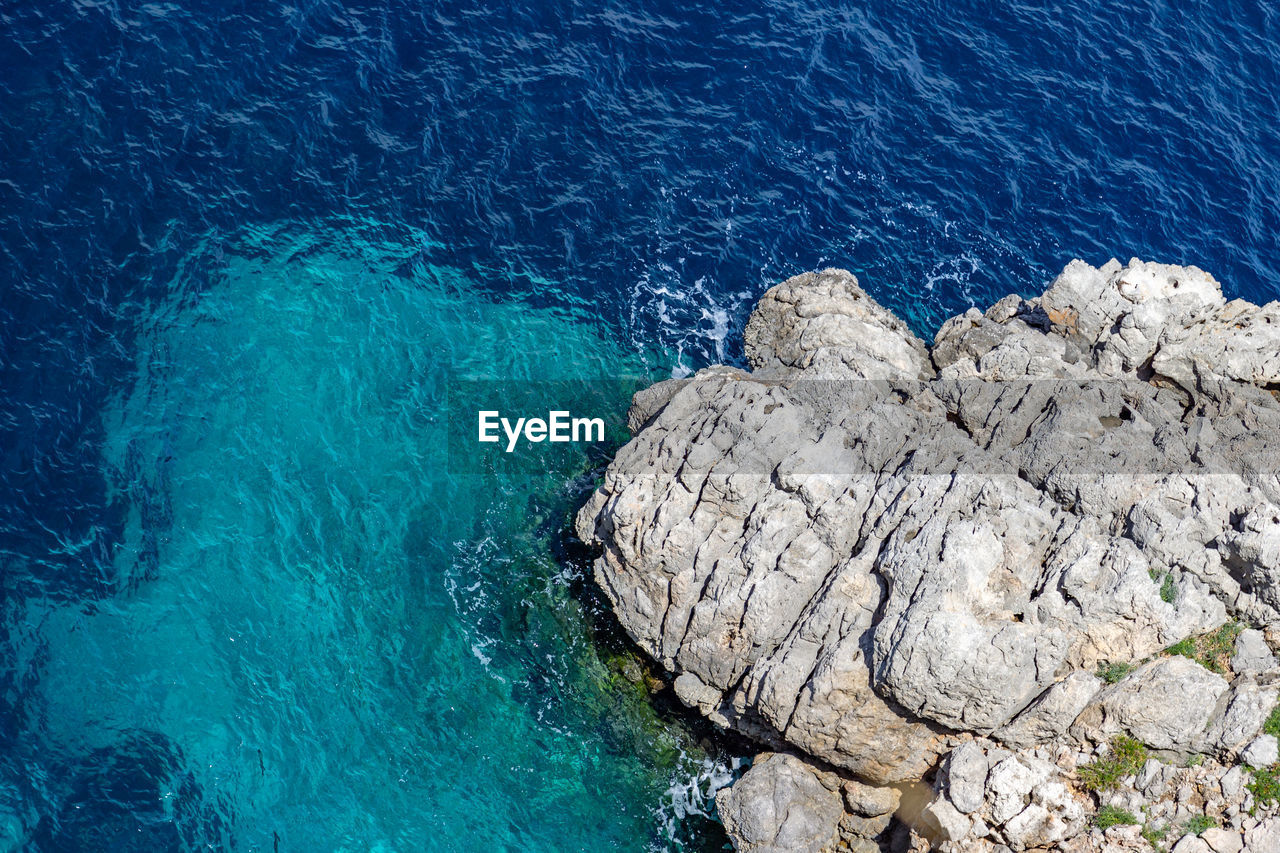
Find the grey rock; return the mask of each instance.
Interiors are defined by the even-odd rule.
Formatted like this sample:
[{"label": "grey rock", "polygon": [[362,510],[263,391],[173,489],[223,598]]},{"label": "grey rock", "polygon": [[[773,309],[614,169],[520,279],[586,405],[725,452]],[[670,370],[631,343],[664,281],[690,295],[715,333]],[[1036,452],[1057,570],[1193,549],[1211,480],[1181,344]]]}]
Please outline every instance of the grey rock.
[{"label": "grey rock", "polygon": [[1245,853],[1269,853],[1280,850],[1280,817],[1270,817],[1258,822],[1244,832],[1244,847]]},{"label": "grey rock", "polygon": [[685,672],[676,677],[672,685],[677,697],[688,706],[709,713],[718,707],[721,697],[721,692],[707,685],[696,675],[690,672]]},{"label": "grey rock", "polygon": [[1203,832],[1200,836],[1214,853],[1241,853],[1243,846],[1243,839],[1240,833],[1235,831],[1218,827],[1211,827]]},{"label": "grey rock", "polygon": [[870,839],[858,836],[846,838],[845,842],[850,853],[881,853],[881,849],[880,845]]},{"label": "grey rock", "polygon": [[1189,659],[1178,655],[1152,661],[1138,668],[1131,676],[1101,692],[1072,728],[1084,735],[1107,737],[1120,733],[1127,733],[1158,749],[1199,751],[1204,745],[1204,733],[1219,700],[1228,690],[1226,680]]},{"label": "grey rock", "polygon": [[[657,383],[639,391],[634,395],[628,413],[628,429],[633,434],[638,433],[647,426],[653,419],[670,401],[683,385],[681,381],[673,379]],[[741,371],[731,371],[726,368],[726,375],[733,375]]]},{"label": "grey rock", "polygon": [[727,832],[738,853],[831,853],[839,842],[839,827],[844,811],[839,793],[824,786],[814,770],[799,759],[787,754],[764,754],[734,785],[716,792],[716,807]]},{"label": "grey rock", "polygon": [[1032,790],[1050,774],[1047,768],[1026,757],[1021,760],[1011,757],[1003,760],[990,769],[987,779],[987,798],[990,805],[989,813],[994,823],[1003,824],[1022,811],[1028,803]]},{"label": "grey rock", "polygon": [[1197,836],[1191,835],[1186,835],[1175,844],[1171,849],[1171,853],[1212,853],[1212,850],[1206,841]]},{"label": "grey rock", "polygon": [[1224,532],[1219,540],[1227,566],[1248,585],[1256,590],[1260,600],[1274,610],[1280,605],[1280,507],[1272,500],[1252,507],[1232,528]]},{"label": "grey rock", "polygon": [[1240,750],[1260,733],[1269,715],[1276,706],[1278,693],[1275,687],[1259,685],[1248,678],[1239,678],[1227,696],[1221,714],[1214,718],[1206,734],[1206,741],[1217,746],[1221,753],[1228,755]]},{"label": "grey rock", "polygon": [[1244,771],[1241,767],[1237,766],[1229,769],[1221,778],[1220,785],[1224,799],[1231,801],[1237,800],[1244,792],[1248,780]]},{"label": "grey rock", "polygon": [[897,809],[901,799],[901,792],[895,788],[879,787],[864,784],[854,780],[845,780],[841,786],[845,802],[850,812],[865,817],[875,817],[892,814]]},{"label": "grey rock", "polygon": [[1274,670],[1278,664],[1266,642],[1264,632],[1254,629],[1243,630],[1237,639],[1235,653],[1231,660],[1231,669],[1237,673],[1260,673]]},{"label": "grey rock", "polygon": [[949,801],[940,798],[927,806],[923,811],[923,816],[926,822],[940,839],[944,841],[956,841],[968,835],[972,826],[970,818],[959,812]]},{"label": "grey rock", "polygon": [[1106,804],[1136,814],[1142,813],[1144,808],[1148,804],[1144,795],[1138,791],[1122,790],[1110,793],[1105,798]]},{"label": "grey rock", "polygon": [[1165,786],[1164,773],[1163,774],[1164,765],[1156,759],[1148,759],[1139,772],[1135,780],[1135,788],[1149,798],[1157,797],[1161,795]]},{"label": "grey rock", "polygon": [[1245,764],[1255,767],[1269,767],[1280,759],[1280,747],[1277,743],[1277,739],[1274,735],[1264,734],[1252,741],[1241,753],[1241,759]]},{"label": "grey rock", "polygon": [[975,741],[969,741],[956,748],[948,755],[945,766],[946,792],[951,803],[962,813],[971,814],[981,807],[985,796],[986,784],[989,766],[986,753]]},{"label": "grey rock", "polygon": [[1025,747],[1046,742],[1063,734],[1103,686],[1102,680],[1092,673],[1085,671],[1075,671],[1046,689],[1034,702],[1010,722],[996,731],[992,737],[1014,746]]},{"label": "grey rock", "polygon": [[1065,836],[1065,827],[1060,820],[1044,807],[1038,804],[1033,803],[1009,820],[1003,829],[1006,840],[1014,850],[1022,850],[1032,847],[1037,847],[1060,840]]},{"label": "grey rock", "polygon": [[839,827],[841,837],[848,843],[853,839],[863,839],[870,840],[881,836],[888,828],[892,821],[892,815],[886,814],[870,817],[864,817],[846,813],[841,819]]},{"label": "grey rock", "polygon": [[745,352],[756,371],[807,370],[818,376],[860,379],[929,379],[934,373],[928,350],[900,319],[874,301],[860,286],[855,276],[843,270],[832,269],[799,275],[768,291],[758,304],[744,331]]}]

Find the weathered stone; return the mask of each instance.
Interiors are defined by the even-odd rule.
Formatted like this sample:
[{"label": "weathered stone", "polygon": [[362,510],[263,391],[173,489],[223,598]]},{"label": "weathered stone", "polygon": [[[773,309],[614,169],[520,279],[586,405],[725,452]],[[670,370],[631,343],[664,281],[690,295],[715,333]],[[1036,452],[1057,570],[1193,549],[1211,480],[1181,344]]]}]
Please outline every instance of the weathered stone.
[{"label": "weathered stone", "polygon": [[1277,739],[1274,735],[1264,734],[1252,741],[1241,753],[1241,759],[1245,764],[1255,767],[1269,767],[1280,759],[1280,748],[1277,743]]},{"label": "weathered stone", "polygon": [[961,813],[947,799],[938,799],[924,809],[923,816],[927,823],[933,828],[940,839],[946,841],[956,841],[968,835],[972,825],[971,819]]},{"label": "weathered stone", "polygon": [[789,754],[765,754],[731,787],[719,790],[716,795],[717,811],[738,853],[831,853],[839,840],[839,824],[844,811],[839,792],[827,789],[810,766]]},{"label": "weathered stone", "polygon": [[986,753],[976,742],[970,741],[958,747],[949,754],[945,765],[946,793],[953,805],[962,813],[971,814],[980,808],[984,799],[989,766]]},{"label": "weathered stone", "polygon": [[1223,775],[1220,781],[1220,787],[1224,797],[1229,800],[1236,800],[1242,795],[1248,780],[1243,769],[1237,766],[1230,769]]},{"label": "weathered stone", "polygon": [[841,819],[839,827],[841,836],[847,844],[852,839],[875,839],[886,831],[892,821],[892,815],[886,814],[873,817],[864,817],[846,813]]},{"label": "weathered stone", "polygon": [[865,817],[875,817],[893,813],[898,807],[902,795],[897,789],[867,785],[853,780],[845,780],[841,786],[847,808],[853,813]]},{"label": "weathered stone", "polygon": [[1014,746],[1027,747],[1048,741],[1063,734],[1104,684],[1093,672],[1076,671],[1051,686],[1017,717],[994,733],[994,738]]},{"label": "weathered stone", "polygon": [[1043,806],[1033,803],[1005,823],[1004,832],[1007,841],[1014,850],[1022,850],[1031,847],[1038,847],[1064,838],[1066,828],[1059,819]]},{"label": "weathered stone", "polygon": [[707,685],[693,673],[685,672],[676,677],[672,685],[677,697],[688,706],[709,713],[718,707],[721,697],[721,692]]},{"label": "weathered stone", "polygon": [[1243,847],[1243,839],[1240,833],[1235,831],[1218,827],[1211,827],[1203,832],[1200,836],[1214,853],[1240,853]]},{"label": "weathered stone", "polygon": [[1275,669],[1278,663],[1266,642],[1264,632],[1254,629],[1243,630],[1237,639],[1235,653],[1231,660],[1231,668],[1237,673],[1254,673],[1267,672]]},{"label": "weathered stone", "polygon": [[1280,850],[1280,817],[1270,817],[1259,822],[1244,832],[1244,847],[1245,853],[1269,853]]},{"label": "weathered stone", "polygon": [[857,836],[853,836],[845,840],[849,853],[881,853],[881,846],[877,843],[867,838]]},{"label": "weathered stone", "polygon": [[1229,689],[1225,680],[1191,660],[1180,656],[1171,656],[1146,663],[1127,678],[1100,693],[1076,722],[1076,731],[1104,736],[1126,733],[1157,749],[1196,750],[1204,746],[1204,732],[1219,699]]},{"label": "weathered stone", "polygon": [[744,331],[746,355],[756,370],[767,372],[774,370],[811,370],[813,375],[857,379],[928,379],[935,373],[927,349],[902,321],[874,301],[859,285],[857,279],[845,270],[831,269],[799,275],[768,291],[758,304]]},{"label": "weathered stone", "polygon": [[1242,749],[1256,738],[1276,704],[1278,695],[1276,687],[1264,687],[1246,679],[1237,679],[1237,683],[1226,698],[1226,703],[1221,714],[1210,723],[1205,739],[1207,743],[1214,745],[1224,754],[1230,754]]},{"label": "weathered stone", "polygon": [[1135,781],[1135,789],[1150,799],[1161,795],[1165,787],[1164,772],[1164,765],[1156,759],[1148,759],[1137,775]]},{"label": "weathered stone", "polygon": [[1213,853],[1207,842],[1197,836],[1191,835],[1186,835],[1177,842],[1172,848],[1171,853]]},{"label": "weathered stone", "polygon": [[1033,788],[1049,774],[1046,768],[1035,766],[1027,766],[1032,763],[1025,758],[1021,760],[1011,757],[1001,761],[990,769],[987,779],[987,797],[990,803],[990,814],[994,822],[1002,825],[1024,809]]}]

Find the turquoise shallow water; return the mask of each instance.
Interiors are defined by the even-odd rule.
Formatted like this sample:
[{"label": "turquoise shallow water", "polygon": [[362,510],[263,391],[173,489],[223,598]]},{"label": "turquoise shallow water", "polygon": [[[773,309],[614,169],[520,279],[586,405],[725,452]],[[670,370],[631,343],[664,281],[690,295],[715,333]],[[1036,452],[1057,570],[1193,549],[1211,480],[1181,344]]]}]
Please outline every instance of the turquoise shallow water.
[{"label": "turquoise shallow water", "polygon": [[[86,839],[114,845],[307,850],[637,850],[719,846],[705,797],[728,778],[729,763],[707,755],[680,724],[659,719],[643,691],[621,677],[617,645],[595,643],[596,622],[580,593],[581,560],[555,559],[569,514],[599,460],[572,445],[518,476],[483,473],[483,466],[448,464],[445,424],[476,415],[448,393],[451,381],[571,379],[557,388],[582,387],[582,405],[623,409],[626,397],[603,398],[590,379],[609,367],[648,370],[587,316],[477,299],[462,272],[425,262],[430,247],[423,234],[357,221],[249,229],[188,254],[162,300],[137,306],[136,378],[104,410],[103,460],[111,498],[126,509],[113,567],[121,592],[90,604],[28,597],[20,622],[39,639],[40,681],[27,700],[30,767],[51,757],[113,769],[38,780],[33,799],[56,802],[132,768],[134,796]],[[33,832],[56,846],[57,820],[27,827],[32,802],[9,815],[11,841]]]}]

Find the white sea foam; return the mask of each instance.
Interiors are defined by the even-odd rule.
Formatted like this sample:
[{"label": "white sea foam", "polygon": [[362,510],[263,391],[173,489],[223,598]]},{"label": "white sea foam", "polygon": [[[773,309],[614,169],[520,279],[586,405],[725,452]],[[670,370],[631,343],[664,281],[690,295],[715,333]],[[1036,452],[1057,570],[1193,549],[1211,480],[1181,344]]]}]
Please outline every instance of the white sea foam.
[{"label": "white sea foam", "polygon": [[690,280],[677,265],[659,262],[643,272],[633,286],[629,301],[628,325],[632,342],[639,351],[653,348],[655,333],[659,347],[671,355],[670,371],[673,378],[683,378],[705,365],[724,362],[728,358],[727,342],[741,330],[756,294],[745,290],[728,294],[720,293],[704,276]]},{"label": "white sea foam", "polygon": [[[716,820],[714,800],[717,791],[732,784],[745,768],[743,759],[736,757],[693,756],[683,753],[677,770],[671,776],[669,787],[655,813],[663,837],[669,840],[677,837],[681,822],[693,817]],[[669,846],[655,849],[671,850]]]}]

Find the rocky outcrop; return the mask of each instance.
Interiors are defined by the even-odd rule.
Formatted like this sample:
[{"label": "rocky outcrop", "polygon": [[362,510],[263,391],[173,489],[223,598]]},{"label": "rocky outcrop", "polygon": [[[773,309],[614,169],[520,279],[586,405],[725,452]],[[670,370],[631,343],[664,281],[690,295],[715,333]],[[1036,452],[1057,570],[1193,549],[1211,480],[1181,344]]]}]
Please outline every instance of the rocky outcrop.
[{"label": "rocky outcrop", "polygon": [[[1169,762],[1200,754],[1229,768],[1254,744],[1275,704],[1280,674],[1268,640],[1280,632],[1280,306],[1226,302],[1215,279],[1198,269],[1136,262],[1095,267],[1073,261],[1040,298],[1012,297],[946,321],[929,348],[842,270],[800,275],[768,291],[746,325],[745,350],[753,372],[718,366],[638,393],[629,419],[633,434],[576,520],[580,537],[602,550],[594,572],[626,631],[673,676],[678,697],[717,723],[865,787],[957,782],[960,797],[939,795],[914,820],[932,843],[1032,849],[1083,837],[1098,800],[1041,753],[1089,754],[1121,734],[1137,738]],[[782,797],[781,759],[772,759],[724,795],[720,811],[742,849],[770,849],[779,836],[754,818],[755,803]],[[873,821],[844,837],[885,842],[884,827]]]}]

